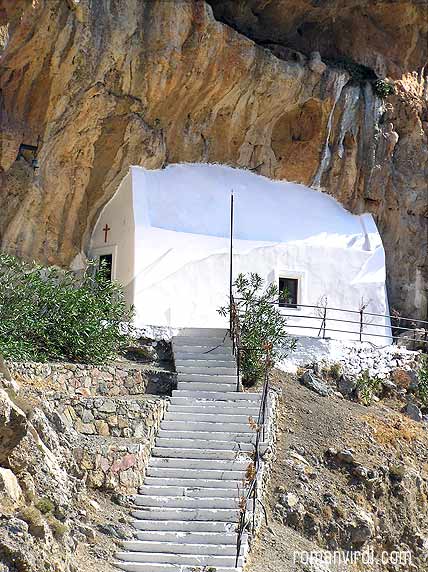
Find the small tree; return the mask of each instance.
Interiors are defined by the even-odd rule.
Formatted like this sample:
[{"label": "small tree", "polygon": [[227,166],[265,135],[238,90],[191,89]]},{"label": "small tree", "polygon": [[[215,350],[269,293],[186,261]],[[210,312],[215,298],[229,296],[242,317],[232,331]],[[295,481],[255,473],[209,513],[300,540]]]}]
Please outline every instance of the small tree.
[{"label": "small tree", "polygon": [[84,274],[77,277],[73,272],[55,267],[44,267],[37,264],[21,261],[16,257],[0,254],[0,353],[10,359],[44,361],[48,359],[99,363],[112,358],[128,344],[133,312],[127,306],[121,286],[107,279],[105,268],[97,272],[95,266],[91,264]]},{"label": "small tree", "polygon": [[[256,273],[251,273],[247,275],[239,274],[234,284],[235,293],[234,297],[240,328],[240,368],[244,385],[251,386],[257,383],[263,375],[265,363],[266,347],[272,347],[270,358],[271,365],[287,355],[295,346],[295,340],[289,336],[286,330],[286,319],[281,313],[278,307],[280,292],[274,284],[270,284],[263,290],[264,280]],[[229,315],[230,305],[219,308],[219,313],[223,316]]]}]

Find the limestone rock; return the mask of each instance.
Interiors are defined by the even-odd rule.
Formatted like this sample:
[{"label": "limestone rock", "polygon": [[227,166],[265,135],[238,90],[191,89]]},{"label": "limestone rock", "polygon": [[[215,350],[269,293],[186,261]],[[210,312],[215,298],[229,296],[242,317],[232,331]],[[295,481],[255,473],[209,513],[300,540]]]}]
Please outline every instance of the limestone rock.
[{"label": "limestone rock", "polygon": [[422,412],[418,406],[415,403],[409,402],[406,406],[404,410],[405,414],[411,419],[418,422],[422,422],[423,418]]},{"label": "limestone rock", "polygon": [[332,394],[333,390],[329,387],[321,380],[312,373],[310,371],[306,371],[303,375],[300,380],[303,385],[315,392],[324,397]]},{"label": "limestone rock", "polygon": [[97,420],[96,422],[95,420],[95,425],[97,433],[102,436],[108,436],[110,435],[110,431],[108,423],[102,420]]},{"label": "limestone rock", "polygon": [[0,467],[0,498],[5,497],[10,500],[14,503],[19,503],[22,497],[22,491],[17,479],[13,472],[9,469],[4,468]]},{"label": "limestone rock", "polygon": [[350,397],[355,394],[357,387],[356,378],[354,375],[353,377],[348,375],[342,374],[339,378],[337,382],[337,387],[340,393],[346,397]]},{"label": "limestone rock", "polygon": [[420,328],[416,328],[411,331],[406,331],[399,334],[399,338],[397,342],[398,345],[404,347],[411,350],[425,350],[427,346],[426,341],[428,338],[428,334],[427,330]]},{"label": "limestone rock", "polygon": [[310,58],[309,63],[309,67],[312,71],[321,75],[326,71],[327,67],[327,65],[322,62],[321,56],[319,52],[312,52]]},{"label": "limestone rock", "polygon": [[[426,167],[428,160],[428,123],[426,119],[423,70],[427,57],[427,33],[424,2],[408,0],[401,2],[301,2],[275,2],[220,0],[205,2],[154,2],[150,0],[123,0],[119,19],[113,10],[95,10],[90,0],[7,1],[0,24],[2,115],[7,121],[1,176],[0,236],[2,249],[45,262],[67,265],[86,248],[96,215],[113,194],[132,163],[154,169],[173,162],[218,162],[256,170],[261,175],[319,186],[355,213],[372,212],[377,219],[386,251],[391,305],[409,317],[426,317],[427,266]],[[13,160],[19,143],[38,144],[39,171],[35,172],[25,159]],[[375,94],[373,80],[377,77],[393,79],[396,93],[383,102]],[[360,82],[351,77],[355,71],[367,77]],[[351,62],[351,72],[343,70],[343,60]],[[304,55],[319,51],[308,61]],[[327,148],[330,155],[322,162]]]},{"label": "limestone rock", "polygon": [[25,415],[11,400],[8,395],[4,390],[0,389],[0,465],[6,465],[9,456],[11,452],[18,444],[25,435],[27,431],[27,420]]},{"label": "limestone rock", "polygon": [[293,508],[296,507],[299,502],[299,500],[298,496],[293,493],[288,493],[281,495],[280,501],[282,505],[289,508]]},{"label": "limestone rock", "polygon": [[374,535],[374,531],[375,529],[373,520],[371,515],[361,510],[357,514],[353,523],[349,528],[350,536],[351,541],[353,546],[361,546],[368,542]]}]

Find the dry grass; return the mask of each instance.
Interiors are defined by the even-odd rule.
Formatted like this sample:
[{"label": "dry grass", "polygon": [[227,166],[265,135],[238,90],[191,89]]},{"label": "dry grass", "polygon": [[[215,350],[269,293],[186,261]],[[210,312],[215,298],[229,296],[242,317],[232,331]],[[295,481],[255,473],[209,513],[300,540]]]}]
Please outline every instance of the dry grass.
[{"label": "dry grass", "polygon": [[28,506],[21,509],[20,513],[20,517],[30,526],[41,526],[43,522],[43,518],[41,513],[36,507],[32,506]]},{"label": "dry grass", "polygon": [[246,470],[245,481],[247,483],[251,483],[254,479],[256,475],[256,470],[255,465],[253,462],[249,464]]},{"label": "dry grass", "polygon": [[363,418],[371,428],[374,438],[378,444],[396,447],[404,441],[411,443],[417,440],[423,440],[426,435],[421,425],[401,415],[395,414],[390,414],[383,420],[373,416],[367,416]]}]

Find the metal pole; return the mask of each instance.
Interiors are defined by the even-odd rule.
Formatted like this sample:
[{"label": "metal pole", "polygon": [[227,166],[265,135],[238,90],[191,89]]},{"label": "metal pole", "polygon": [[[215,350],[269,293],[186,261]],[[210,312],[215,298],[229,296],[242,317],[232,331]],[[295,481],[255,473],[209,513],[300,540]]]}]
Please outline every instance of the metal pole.
[{"label": "metal pole", "polygon": [[359,341],[362,342],[363,326],[363,314],[364,310],[362,308],[360,311],[360,326]]},{"label": "metal pole", "polygon": [[236,387],[237,392],[240,392],[240,368],[241,352],[241,348],[238,347],[236,350],[237,354],[237,389]]},{"label": "metal pole", "polygon": [[324,310],[323,328],[323,339],[325,339],[326,335],[326,323],[327,307],[325,307]]},{"label": "metal pole", "polygon": [[229,283],[229,292],[230,314],[230,333],[232,336],[232,297],[233,279],[232,274],[233,276],[233,237],[234,215],[234,200],[233,189],[231,193],[230,210],[230,252]]}]

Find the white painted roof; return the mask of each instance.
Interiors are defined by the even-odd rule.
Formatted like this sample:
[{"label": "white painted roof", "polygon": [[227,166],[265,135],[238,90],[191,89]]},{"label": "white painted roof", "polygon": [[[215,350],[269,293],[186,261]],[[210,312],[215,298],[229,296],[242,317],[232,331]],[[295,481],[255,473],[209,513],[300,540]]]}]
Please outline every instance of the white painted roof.
[{"label": "white painted roof", "polygon": [[236,239],[270,242],[308,241],[330,247],[373,250],[382,245],[380,237],[371,214],[354,215],[345,210],[334,198],[299,184],[283,181],[274,181],[250,172],[216,164],[178,164],[169,166],[165,169],[152,171],[136,166],[131,168],[135,218],[136,224],[180,232],[228,238],[230,219],[230,193],[234,191],[235,213],[234,235]]}]

